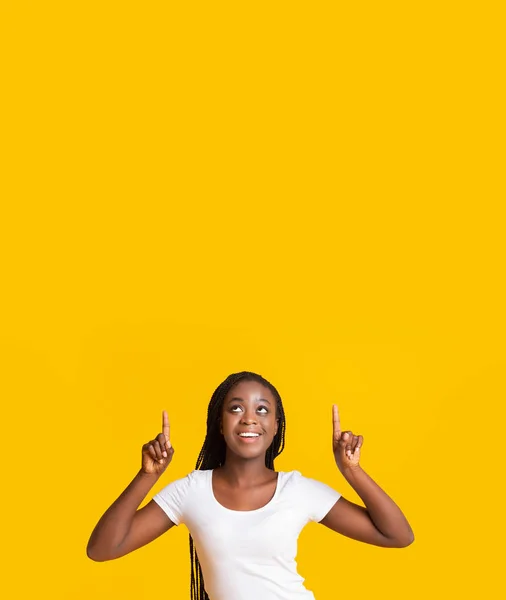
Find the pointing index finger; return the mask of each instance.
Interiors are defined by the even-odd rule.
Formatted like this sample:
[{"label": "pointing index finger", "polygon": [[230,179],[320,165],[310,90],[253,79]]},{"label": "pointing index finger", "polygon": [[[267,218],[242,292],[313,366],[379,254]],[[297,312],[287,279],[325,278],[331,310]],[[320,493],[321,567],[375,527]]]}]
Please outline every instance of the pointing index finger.
[{"label": "pointing index finger", "polygon": [[170,425],[167,411],[164,410],[162,413],[162,431],[165,436],[167,442],[170,441]]},{"label": "pointing index finger", "polygon": [[333,404],[333,424],[334,436],[338,438],[340,437],[341,430],[340,425],[340,420],[339,413],[337,405]]}]

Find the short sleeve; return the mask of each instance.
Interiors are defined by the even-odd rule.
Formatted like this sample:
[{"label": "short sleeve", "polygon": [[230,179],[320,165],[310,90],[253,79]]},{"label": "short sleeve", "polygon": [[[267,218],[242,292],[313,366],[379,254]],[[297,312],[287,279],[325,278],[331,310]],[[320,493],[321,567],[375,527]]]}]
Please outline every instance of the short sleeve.
[{"label": "short sleeve", "polygon": [[324,518],[341,496],[341,494],[326,484],[317,480],[300,475],[298,483],[302,502],[307,513],[307,517],[310,521],[319,522]]},{"label": "short sleeve", "polygon": [[191,479],[191,474],[185,477],[174,481],[170,483],[152,498],[163,510],[174,524],[178,525],[184,522],[185,505],[190,487]]}]

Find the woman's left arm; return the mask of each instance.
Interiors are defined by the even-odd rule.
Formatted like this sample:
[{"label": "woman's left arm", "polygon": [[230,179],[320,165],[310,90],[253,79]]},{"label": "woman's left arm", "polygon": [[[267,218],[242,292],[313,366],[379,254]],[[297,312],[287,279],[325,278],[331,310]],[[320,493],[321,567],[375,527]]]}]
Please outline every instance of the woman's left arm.
[{"label": "woman's left arm", "polygon": [[333,450],[337,466],[343,475],[364,503],[364,508],[341,497],[320,523],[335,531],[353,539],[378,546],[399,548],[409,546],[414,540],[414,534],[407,520],[400,509],[395,503],[373,480],[359,465],[360,451],[363,441],[363,436],[354,436],[351,431],[341,432],[337,406],[333,405]]}]

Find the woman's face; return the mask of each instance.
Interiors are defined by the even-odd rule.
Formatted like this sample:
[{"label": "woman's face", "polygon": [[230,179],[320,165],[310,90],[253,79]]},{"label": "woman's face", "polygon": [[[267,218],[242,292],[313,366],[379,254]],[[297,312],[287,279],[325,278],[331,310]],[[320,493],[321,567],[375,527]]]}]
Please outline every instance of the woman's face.
[{"label": "woman's face", "polygon": [[271,444],[278,429],[278,421],[276,413],[276,400],[269,389],[256,381],[239,381],[228,393],[224,400],[222,416],[221,428],[228,450],[243,458],[254,458],[265,455],[266,451]]}]

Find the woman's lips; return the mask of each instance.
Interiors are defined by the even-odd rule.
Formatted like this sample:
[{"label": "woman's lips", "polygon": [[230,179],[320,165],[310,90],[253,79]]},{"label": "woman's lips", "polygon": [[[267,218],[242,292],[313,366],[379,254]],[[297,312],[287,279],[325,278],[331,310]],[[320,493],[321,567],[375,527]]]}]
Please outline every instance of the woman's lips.
[{"label": "woman's lips", "polygon": [[261,435],[256,432],[247,432],[250,433],[257,433],[257,435],[243,436],[239,434],[237,434],[240,440],[245,443],[253,443],[260,439]]}]

